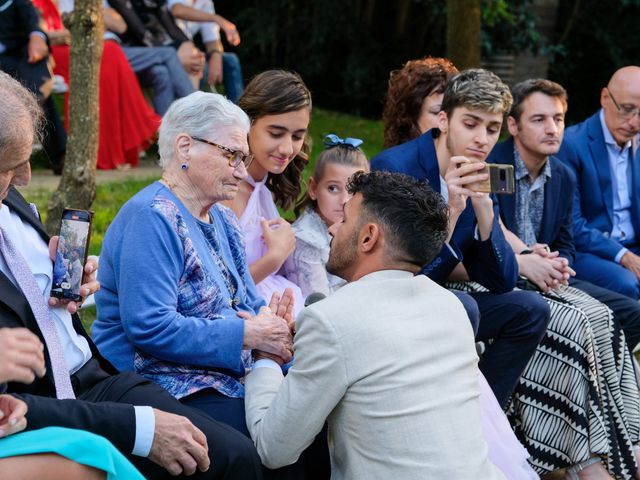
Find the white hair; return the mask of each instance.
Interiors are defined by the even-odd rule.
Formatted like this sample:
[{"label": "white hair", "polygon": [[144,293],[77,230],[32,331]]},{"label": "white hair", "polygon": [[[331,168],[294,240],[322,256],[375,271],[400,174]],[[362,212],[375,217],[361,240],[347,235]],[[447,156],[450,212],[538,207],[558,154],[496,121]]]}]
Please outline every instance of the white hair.
[{"label": "white hair", "polygon": [[[250,120],[242,109],[221,95],[197,91],[172,103],[170,107],[163,117],[159,131],[158,145],[160,158],[159,163],[163,170],[173,160],[175,139],[181,134],[205,138],[212,132],[217,136],[227,132],[231,128],[240,128],[247,136],[250,128]],[[211,141],[221,141],[225,139],[215,138]]]}]

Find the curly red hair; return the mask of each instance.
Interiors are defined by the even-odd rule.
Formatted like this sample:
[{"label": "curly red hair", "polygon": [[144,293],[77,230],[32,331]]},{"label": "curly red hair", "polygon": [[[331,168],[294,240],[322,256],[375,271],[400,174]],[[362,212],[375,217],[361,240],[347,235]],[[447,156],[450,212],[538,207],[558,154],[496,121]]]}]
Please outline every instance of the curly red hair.
[{"label": "curly red hair", "polygon": [[423,58],[409,61],[403,65],[402,69],[391,71],[388,89],[383,112],[384,136],[384,147],[388,148],[408,141],[417,137],[422,133],[417,124],[423,101],[429,95],[435,93],[443,93],[448,80],[459,71],[449,59],[428,56]]}]

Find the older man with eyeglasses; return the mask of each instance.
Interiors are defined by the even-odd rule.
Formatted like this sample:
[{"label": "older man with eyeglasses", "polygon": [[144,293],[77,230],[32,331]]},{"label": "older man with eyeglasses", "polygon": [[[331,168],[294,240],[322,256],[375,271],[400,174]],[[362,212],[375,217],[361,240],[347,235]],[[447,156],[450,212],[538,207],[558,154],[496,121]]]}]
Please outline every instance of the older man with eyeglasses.
[{"label": "older man with eyeglasses", "polygon": [[572,169],[577,179],[577,187],[573,212],[576,253],[575,268],[577,277],[637,299],[640,297],[640,205],[640,156],[638,152],[640,125],[640,66],[626,66],[615,72],[607,86],[602,89],[600,100],[602,109],[583,122],[566,130],[564,141],[558,156]]}]

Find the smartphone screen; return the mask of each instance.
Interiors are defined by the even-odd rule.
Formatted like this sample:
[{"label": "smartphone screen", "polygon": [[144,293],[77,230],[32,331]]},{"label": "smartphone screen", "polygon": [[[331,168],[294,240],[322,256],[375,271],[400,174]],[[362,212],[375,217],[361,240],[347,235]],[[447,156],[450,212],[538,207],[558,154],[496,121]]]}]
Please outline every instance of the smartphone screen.
[{"label": "smartphone screen", "polygon": [[77,301],[81,300],[80,289],[89,244],[91,221],[93,212],[83,210],[65,209],[62,216],[58,246],[54,264],[51,297],[63,298]]}]

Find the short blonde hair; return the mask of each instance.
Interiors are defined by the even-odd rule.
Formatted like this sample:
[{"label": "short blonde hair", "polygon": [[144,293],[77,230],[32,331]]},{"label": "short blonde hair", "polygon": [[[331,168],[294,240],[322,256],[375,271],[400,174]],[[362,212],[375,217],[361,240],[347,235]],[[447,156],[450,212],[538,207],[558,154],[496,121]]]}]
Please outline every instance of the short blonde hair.
[{"label": "short blonde hair", "polygon": [[456,107],[465,107],[471,110],[478,110],[489,113],[498,113],[504,116],[509,112],[512,104],[512,96],[509,88],[495,73],[482,69],[467,69],[452,78],[445,89],[442,105],[442,109],[449,118]]}]

